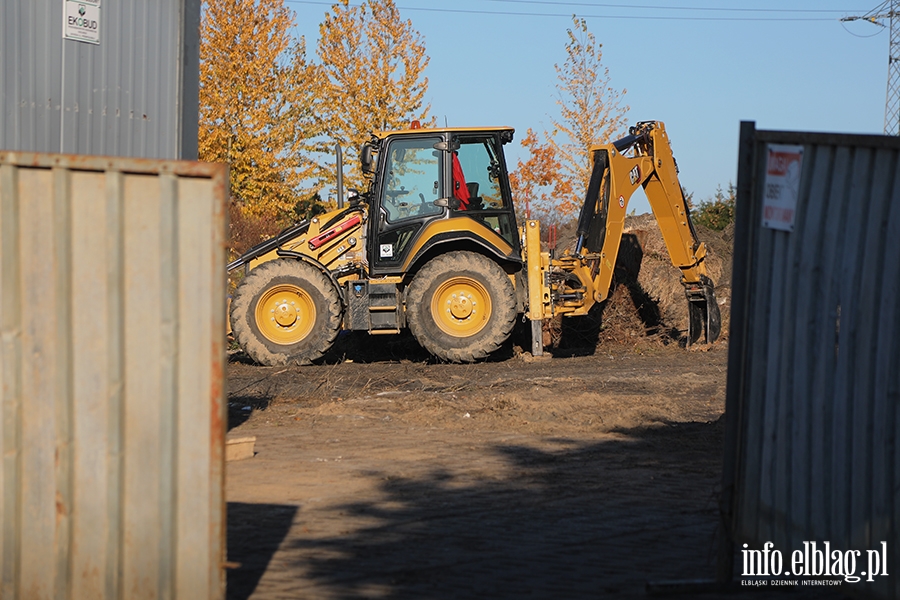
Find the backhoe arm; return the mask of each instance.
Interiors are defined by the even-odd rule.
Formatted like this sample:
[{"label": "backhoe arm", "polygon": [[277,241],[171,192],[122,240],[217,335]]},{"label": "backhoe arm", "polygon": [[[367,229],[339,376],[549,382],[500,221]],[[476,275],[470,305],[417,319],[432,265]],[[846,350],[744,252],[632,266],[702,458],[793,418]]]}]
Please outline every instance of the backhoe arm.
[{"label": "backhoe arm", "polygon": [[649,131],[649,149],[653,154],[653,171],[649,173],[642,183],[645,193],[660,229],[673,265],[681,269],[684,282],[699,283],[707,274],[704,259],[706,255],[706,247],[698,238],[692,224],[688,207],[677,174],[677,168],[668,139],[661,123]]},{"label": "backhoe arm", "polygon": [[[705,328],[707,341],[712,343],[718,336],[721,328],[718,306],[715,299],[713,283],[708,276],[705,264],[706,248],[696,235],[677,175],[677,168],[663,122],[640,122],[630,130],[630,135],[611,143],[592,148],[593,170],[579,221],[575,253],[571,260],[589,267],[593,299],[598,302],[605,300],[609,293],[624,226],[628,202],[639,186],[643,187],[657,221],[673,265],[680,269],[689,305],[689,342],[697,341]],[[568,270],[575,273],[582,271],[573,264]]]}]

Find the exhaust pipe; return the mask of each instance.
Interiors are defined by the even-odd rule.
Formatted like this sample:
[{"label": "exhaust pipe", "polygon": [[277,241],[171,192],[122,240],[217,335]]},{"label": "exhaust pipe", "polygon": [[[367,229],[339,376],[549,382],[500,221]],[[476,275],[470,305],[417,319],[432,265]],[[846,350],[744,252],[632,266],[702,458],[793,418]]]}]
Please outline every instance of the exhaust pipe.
[{"label": "exhaust pipe", "polygon": [[335,146],[336,152],[337,182],[336,180],[337,194],[337,205],[339,209],[344,209],[343,173],[342,150],[340,144],[336,142]]}]

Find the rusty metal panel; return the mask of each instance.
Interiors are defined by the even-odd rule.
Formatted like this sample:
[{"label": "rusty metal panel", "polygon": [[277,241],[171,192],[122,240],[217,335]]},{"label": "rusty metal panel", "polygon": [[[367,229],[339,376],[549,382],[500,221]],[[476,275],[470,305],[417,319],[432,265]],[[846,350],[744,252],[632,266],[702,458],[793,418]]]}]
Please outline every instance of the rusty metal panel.
[{"label": "rusty metal panel", "polygon": [[7,599],[224,598],[224,458],[225,410],[223,386],[225,313],[225,205],[227,174],[225,165],[170,161],[0,152],[0,557],[0,597]]},{"label": "rusty metal panel", "polygon": [[[896,137],[817,134],[755,130],[751,122],[742,124],[735,248],[733,303],[726,412],[727,426],[723,508],[733,539],[751,549],[771,541],[785,558],[804,548],[804,542],[829,543],[832,551],[860,551],[854,577],[866,571],[870,552],[886,550],[887,563],[876,576],[868,574],[859,582],[845,579],[842,591],[869,598],[900,599],[900,522],[900,420],[900,226],[900,140]],[[766,192],[768,149],[772,143],[804,147],[793,231],[783,231],[764,226],[762,209]]]},{"label": "rusty metal panel", "polygon": [[108,2],[88,0],[80,4],[99,14],[97,43],[63,38],[67,7],[78,6],[65,0],[0,0],[0,150],[72,153],[167,159],[197,159],[199,72],[199,29],[201,0],[119,0]]}]

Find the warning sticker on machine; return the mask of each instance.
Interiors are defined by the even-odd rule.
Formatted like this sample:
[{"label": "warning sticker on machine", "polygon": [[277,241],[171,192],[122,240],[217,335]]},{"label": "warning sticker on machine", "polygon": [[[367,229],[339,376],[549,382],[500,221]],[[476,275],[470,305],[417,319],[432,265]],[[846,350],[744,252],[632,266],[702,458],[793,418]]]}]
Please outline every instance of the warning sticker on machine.
[{"label": "warning sticker on machine", "polygon": [[769,144],[767,148],[768,152],[763,204],[762,223],[764,227],[786,231],[792,231],[794,227],[794,221],[799,193],[803,150],[803,146]]}]

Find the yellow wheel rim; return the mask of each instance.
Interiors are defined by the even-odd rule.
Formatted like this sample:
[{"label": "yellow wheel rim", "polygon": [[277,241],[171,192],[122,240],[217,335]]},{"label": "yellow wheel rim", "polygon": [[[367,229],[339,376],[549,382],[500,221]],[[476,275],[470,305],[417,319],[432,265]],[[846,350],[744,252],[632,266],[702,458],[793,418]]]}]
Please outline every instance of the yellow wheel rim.
[{"label": "yellow wheel rim", "polygon": [[475,279],[461,276],[452,278],[442,283],[438,288],[432,299],[431,306],[432,317],[439,328],[445,333],[451,336],[465,338],[476,334],[485,327],[490,317],[492,308],[490,295],[485,287]]},{"label": "yellow wheel rim", "polygon": [[260,299],[256,308],[256,322],[262,335],[272,342],[282,345],[290,345],[303,340],[309,335],[313,328],[316,318],[316,310],[314,302],[308,293],[298,286],[289,284],[281,284],[266,291]]}]

